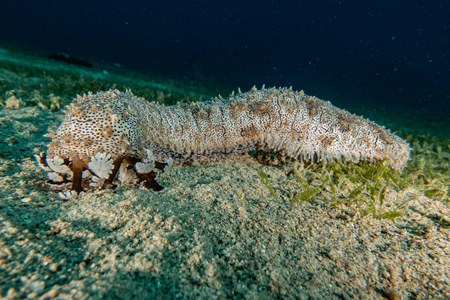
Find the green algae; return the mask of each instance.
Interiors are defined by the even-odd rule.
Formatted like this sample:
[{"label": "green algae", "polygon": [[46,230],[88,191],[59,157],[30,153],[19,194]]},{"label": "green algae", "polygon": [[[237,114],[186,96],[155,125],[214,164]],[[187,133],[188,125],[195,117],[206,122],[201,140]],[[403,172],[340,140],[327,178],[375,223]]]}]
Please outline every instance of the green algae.
[{"label": "green algae", "polygon": [[[377,219],[389,219],[394,221],[397,217],[402,217],[409,202],[423,195],[449,206],[450,202],[450,139],[441,139],[431,136],[418,136],[408,135],[407,138],[413,148],[408,166],[401,173],[389,167],[389,162],[384,160],[371,163],[366,161],[355,163],[339,160],[328,163],[321,162],[317,163],[295,162],[292,170],[287,181],[281,183],[277,189],[293,203],[305,201],[321,200],[331,208],[341,205],[355,205],[359,210],[362,216],[370,215]],[[394,205],[386,205],[386,198],[389,194],[395,198]],[[266,176],[265,186],[271,185]],[[290,193],[292,185],[295,189],[294,193]]]},{"label": "green algae", "polygon": [[269,181],[267,174],[262,171],[259,171],[258,174],[270,192],[272,196],[276,199],[278,198],[278,197],[275,192],[272,186]]}]

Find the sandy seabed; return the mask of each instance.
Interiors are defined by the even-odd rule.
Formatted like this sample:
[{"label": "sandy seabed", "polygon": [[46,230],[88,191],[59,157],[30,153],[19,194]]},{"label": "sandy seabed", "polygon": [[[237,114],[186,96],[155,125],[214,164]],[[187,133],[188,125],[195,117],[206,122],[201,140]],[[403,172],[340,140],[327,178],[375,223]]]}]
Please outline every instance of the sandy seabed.
[{"label": "sandy seabed", "polygon": [[[331,209],[324,198],[292,205],[287,194],[295,192],[295,187],[288,184],[291,165],[264,166],[246,157],[237,162],[231,159],[207,164],[196,163],[190,166],[175,167],[160,181],[167,189],[162,193],[155,193],[132,186],[125,186],[100,194],[89,192],[77,200],[64,202],[45,185],[46,175],[36,164],[31,155],[45,150],[49,139],[42,137],[61,123],[63,113],[52,113],[36,108],[23,108],[15,110],[0,109],[1,154],[0,159],[0,294],[7,299],[33,298],[42,299],[119,299],[187,298],[216,299],[237,298],[264,299],[450,299],[450,229],[438,226],[436,220],[450,215],[448,207],[422,196],[408,203],[405,216],[394,222],[361,215],[357,207],[342,205]],[[275,200],[257,175],[260,169],[267,173],[274,188],[283,186],[284,194]],[[402,194],[390,193],[387,202],[402,201],[415,190]]]}]

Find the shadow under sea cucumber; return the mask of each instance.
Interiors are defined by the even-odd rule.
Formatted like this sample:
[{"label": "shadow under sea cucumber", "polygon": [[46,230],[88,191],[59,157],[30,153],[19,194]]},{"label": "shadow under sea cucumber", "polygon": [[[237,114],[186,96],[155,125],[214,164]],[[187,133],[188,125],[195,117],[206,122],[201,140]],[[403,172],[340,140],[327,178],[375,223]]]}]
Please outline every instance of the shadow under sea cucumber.
[{"label": "shadow under sea cucumber", "polygon": [[41,166],[49,173],[49,183],[53,185],[71,183],[70,191],[66,195],[75,196],[88,186],[100,189],[110,186],[115,182],[126,183],[136,183],[143,182],[145,187],[157,191],[164,189],[156,181],[157,176],[172,165],[201,157],[246,152],[253,149],[269,152],[277,152],[288,157],[310,160],[331,160],[343,158],[356,162],[363,160],[388,160],[392,168],[402,171],[409,159],[411,149],[407,142],[388,130],[364,118],[352,114],[325,101],[288,88],[263,88],[258,90],[254,87],[249,92],[233,94],[228,99],[216,98],[208,101],[167,106],[136,97],[129,91],[124,93],[116,90],[78,96],[68,108],[65,119],[53,135],[47,153],[42,153],[36,157]]}]

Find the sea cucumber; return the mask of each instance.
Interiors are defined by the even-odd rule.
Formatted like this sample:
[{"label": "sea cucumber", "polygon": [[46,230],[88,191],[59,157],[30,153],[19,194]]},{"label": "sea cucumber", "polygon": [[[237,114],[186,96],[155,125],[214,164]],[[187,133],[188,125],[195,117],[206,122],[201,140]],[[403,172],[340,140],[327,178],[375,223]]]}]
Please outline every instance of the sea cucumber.
[{"label": "sea cucumber", "polygon": [[166,106],[134,96],[130,91],[122,92],[115,90],[78,96],[68,108],[65,119],[53,135],[47,152],[36,156],[37,160],[48,173],[49,183],[53,185],[71,183],[70,189],[64,196],[75,196],[90,185],[100,189],[109,187],[115,183],[143,183],[145,187],[157,191],[164,189],[155,181],[158,175],[173,164],[202,157],[245,152],[254,149],[269,152],[277,152],[288,157],[310,160],[330,160],[342,158],[356,162],[363,160],[388,160],[392,168],[402,170],[406,165],[410,155],[409,144],[389,130],[370,121],[333,106],[331,103],[288,88],[263,88],[258,90],[254,87],[249,92],[232,94],[227,100],[220,97],[204,102],[182,103],[172,106]]}]

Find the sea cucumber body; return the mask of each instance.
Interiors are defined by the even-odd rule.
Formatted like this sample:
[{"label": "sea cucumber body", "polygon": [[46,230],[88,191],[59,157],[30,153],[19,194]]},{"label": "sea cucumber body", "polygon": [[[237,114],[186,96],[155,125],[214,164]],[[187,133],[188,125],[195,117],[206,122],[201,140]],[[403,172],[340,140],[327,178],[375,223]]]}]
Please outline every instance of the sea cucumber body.
[{"label": "sea cucumber body", "polygon": [[79,97],[69,110],[65,120],[58,129],[48,151],[48,157],[58,156],[62,158],[68,158],[75,153],[81,158],[91,157],[100,152],[106,152],[114,157],[123,156],[142,158],[146,155],[145,149],[152,149],[157,161],[165,161],[170,157],[178,162],[202,156],[210,156],[226,153],[238,153],[253,149],[278,152],[289,157],[311,159],[315,158],[327,160],[344,157],[351,161],[388,159],[392,168],[402,170],[409,159],[410,147],[405,141],[388,130],[368,120],[333,106],[330,102],[324,101],[287,88],[277,89],[273,88],[258,90],[254,87],[251,91],[234,95],[226,99],[216,99],[204,102],[167,106],[136,97],[130,92],[111,91]]},{"label": "sea cucumber body", "polygon": [[74,198],[86,187],[108,188],[118,181],[122,183],[143,183],[144,187],[158,191],[164,189],[156,181],[161,172],[165,172],[173,164],[198,158],[245,152],[254,149],[270,152],[277,152],[288,157],[310,160],[330,160],[342,158],[353,161],[387,159],[393,169],[401,170],[405,167],[410,155],[410,147],[405,141],[388,130],[368,120],[335,107],[328,102],[286,88],[254,89],[248,92],[232,95],[227,99],[218,98],[204,102],[166,106],[134,96],[130,91],[124,93],[114,90],[80,96],[69,106],[65,119],[56,131],[47,152],[36,156],[39,163],[48,172],[49,184],[61,186],[71,182],[73,187],[61,197]]}]

